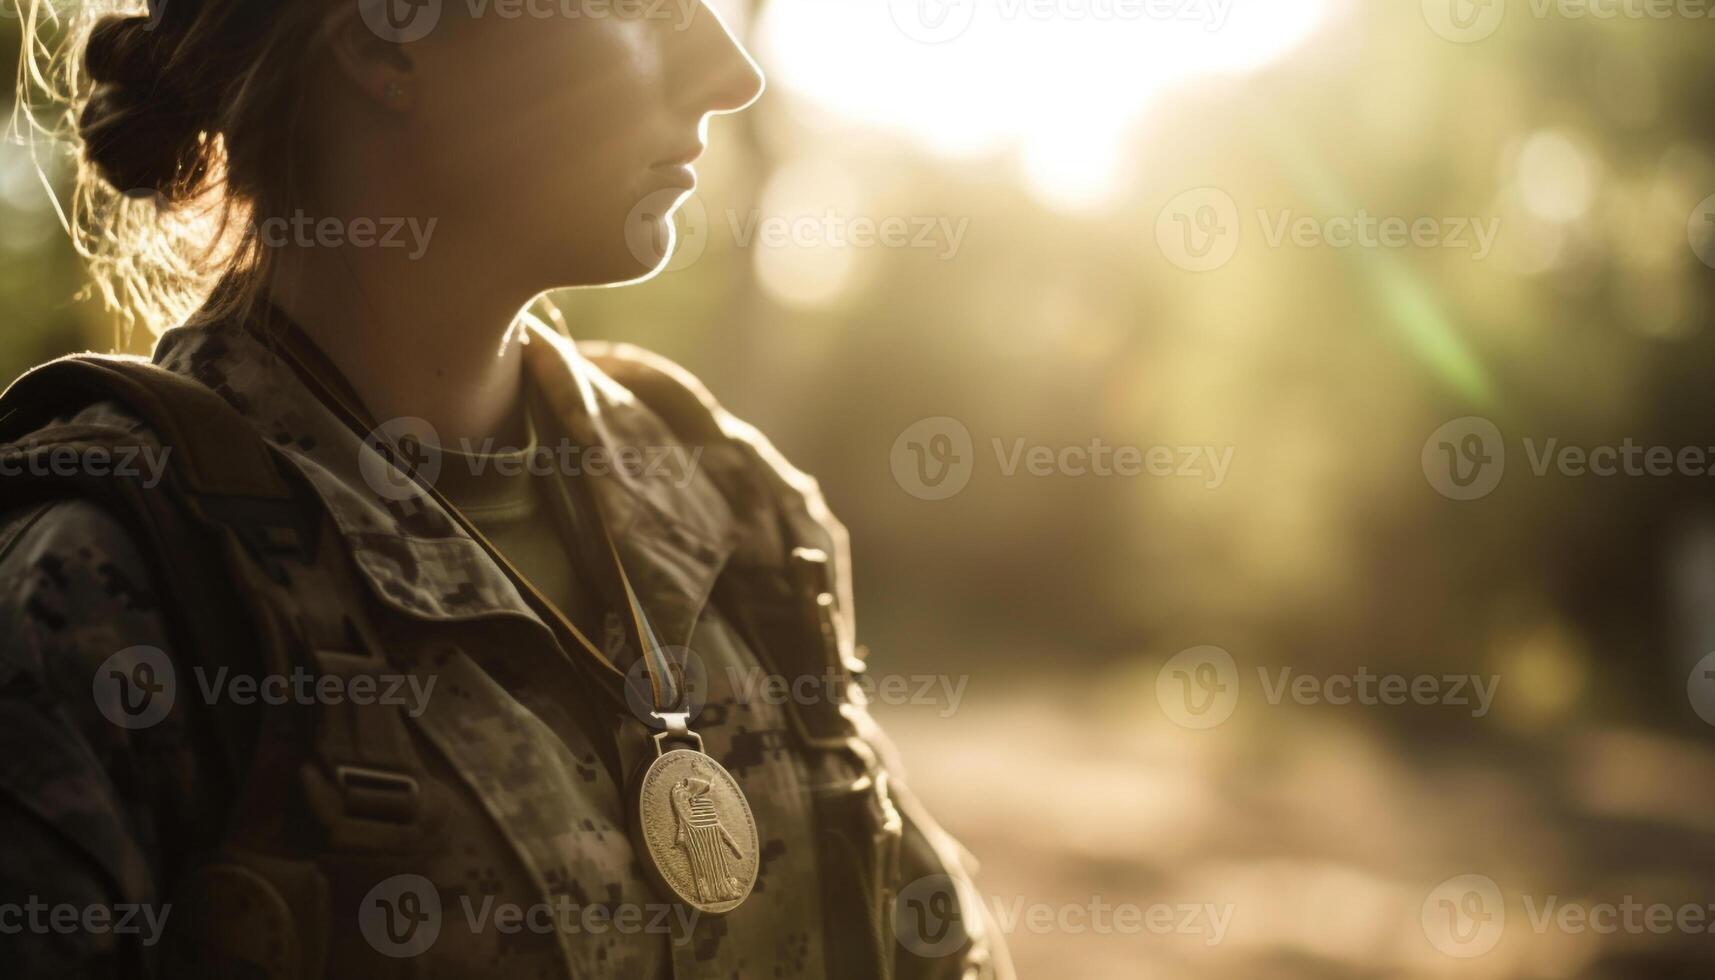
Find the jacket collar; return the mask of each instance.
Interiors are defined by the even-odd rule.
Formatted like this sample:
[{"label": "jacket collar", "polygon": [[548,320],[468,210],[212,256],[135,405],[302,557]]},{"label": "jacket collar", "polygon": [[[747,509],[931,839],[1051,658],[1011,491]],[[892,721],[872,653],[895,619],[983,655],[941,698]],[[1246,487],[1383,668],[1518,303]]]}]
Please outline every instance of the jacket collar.
[{"label": "jacket collar", "polygon": [[[350,385],[302,332],[278,315],[258,325],[201,324],[178,327],[161,338],[153,359],[162,366],[194,378],[219,393],[265,435],[314,489],[342,534],[360,571],[381,601],[407,615],[431,621],[467,621],[491,615],[516,615],[543,622],[505,572],[444,508],[394,465],[388,424],[375,428]],[[559,425],[580,447],[601,448],[610,458],[678,460],[657,472],[616,467],[581,475],[646,612],[663,642],[685,645],[738,539],[739,521],[706,468],[731,462],[723,447],[690,446],[639,399],[580,355],[575,345],[532,317],[525,322],[529,344],[526,366]],[[355,426],[318,394],[322,388],[356,409],[363,421]]]}]

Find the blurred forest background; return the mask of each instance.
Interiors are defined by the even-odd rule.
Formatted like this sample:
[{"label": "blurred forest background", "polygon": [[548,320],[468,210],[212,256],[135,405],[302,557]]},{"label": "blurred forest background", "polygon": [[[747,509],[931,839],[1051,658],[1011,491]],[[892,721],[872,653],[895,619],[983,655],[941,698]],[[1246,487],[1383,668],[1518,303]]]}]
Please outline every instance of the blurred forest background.
[{"label": "blurred forest background", "polygon": [[[771,92],[747,115],[715,121],[699,197],[682,215],[683,252],[672,270],[644,286],[558,295],[575,335],[633,340],[680,361],[822,483],[854,537],[862,637],[878,676],[936,674],[967,684],[960,699],[880,705],[922,798],[983,861],[982,890],[998,910],[1114,904],[1231,906],[1225,935],[1014,926],[1009,940],[1023,977],[1707,977],[1715,967],[1715,934],[1535,929],[1520,896],[1584,903],[1715,904],[1715,704],[1696,667],[1715,647],[1715,504],[1710,476],[1535,476],[1526,445],[1715,447],[1715,268],[1715,244],[1697,220],[1715,188],[1715,20],[1684,15],[1577,17],[1581,4],[1518,0],[1174,0],[1174,14],[1119,22],[986,0],[735,0],[719,3],[772,78]],[[111,347],[112,322],[93,302],[24,146],[0,146],[0,377],[67,350]],[[1256,667],[1323,678],[1366,673],[1499,678],[1494,707],[1268,704]],[[1233,451],[1226,479],[1007,474],[993,446],[1211,446]],[[1499,224],[1493,246],[1311,247],[1269,241],[1280,216],[1326,218],[1367,214]],[[1244,689],[1230,720],[1204,731],[1176,725],[1156,682],[1175,653],[1208,644],[1231,653]],[[1504,433],[1508,467],[1492,494],[1464,502],[1439,494],[1423,457],[1432,432],[1470,415]],[[1468,873],[1494,880],[1507,897],[1505,934],[1481,956],[1448,956],[1429,921],[1438,884]],[[972,435],[970,483],[949,499],[923,499],[899,473],[904,432],[926,418],[954,418]],[[936,248],[770,240],[769,222],[805,218],[934,221]],[[1170,245],[1183,230],[1222,228],[1243,230],[1230,261],[1199,273]],[[959,17],[974,2],[974,23],[955,38],[924,44],[925,13]],[[1238,211],[1174,210],[1183,193],[1213,187]]]}]

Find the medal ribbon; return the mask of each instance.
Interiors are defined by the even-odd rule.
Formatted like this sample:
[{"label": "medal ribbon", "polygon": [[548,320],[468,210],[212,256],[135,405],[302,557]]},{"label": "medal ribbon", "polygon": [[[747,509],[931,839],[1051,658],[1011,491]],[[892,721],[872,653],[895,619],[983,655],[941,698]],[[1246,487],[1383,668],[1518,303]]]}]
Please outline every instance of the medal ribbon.
[{"label": "medal ribbon", "polygon": [[[624,564],[605,521],[598,512],[593,516],[599,525],[628,608],[629,616],[651,686],[651,697],[655,715],[670,732],[684,733],[689,707],[674,664],[670,661],[624,568]],[[623,685],[630,679],[550,601],[499,551],[449,499],[411,470],[404,474],[451,516],[472,537],[507,574],[516,587],[528,594],[599,664],[618,677]],[[288,319],[290,342],[276,347],[297,370],[298,375],[352,431],[367,441],[378,429],[367,410],[351,404],[308,363],[297,348],[311,342]],[[275,313],[284,321],[284,313]]]}]

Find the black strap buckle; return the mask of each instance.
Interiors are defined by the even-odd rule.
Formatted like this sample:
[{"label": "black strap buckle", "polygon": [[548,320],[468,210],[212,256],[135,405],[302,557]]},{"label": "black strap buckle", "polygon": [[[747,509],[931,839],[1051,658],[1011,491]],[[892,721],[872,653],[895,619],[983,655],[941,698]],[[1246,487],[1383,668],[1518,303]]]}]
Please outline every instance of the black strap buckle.
[{"label": "black strap buckle", "polygon": [[420,809],[421,788],[417,779],[411,775],[368,767],[341,764],[334,767],[335,782],[342,797],[347,817],[408,825],[415,821]]}]

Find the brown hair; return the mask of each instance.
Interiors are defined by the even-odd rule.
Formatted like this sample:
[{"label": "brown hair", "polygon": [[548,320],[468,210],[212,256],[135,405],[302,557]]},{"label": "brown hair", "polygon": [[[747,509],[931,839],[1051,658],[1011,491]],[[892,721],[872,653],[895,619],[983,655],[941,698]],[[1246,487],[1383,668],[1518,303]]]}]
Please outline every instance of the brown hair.
[{"label": "brown hair", "polygon": [[63,19],[51,0],[21,0],[23,45],[14,126],[37,136],[68,140],[79,149],[77,175],[63,220],[107,305],[119,314],[122,333],[139,324],[154,334],[199,312],[212,316],[248,311],[266,283],[268,256],[253,232],[260,218],[288,212],[295,194],[296,124],[301,104],[301,74],[326,8],[313,0],[161,0],[83,3]]}]

